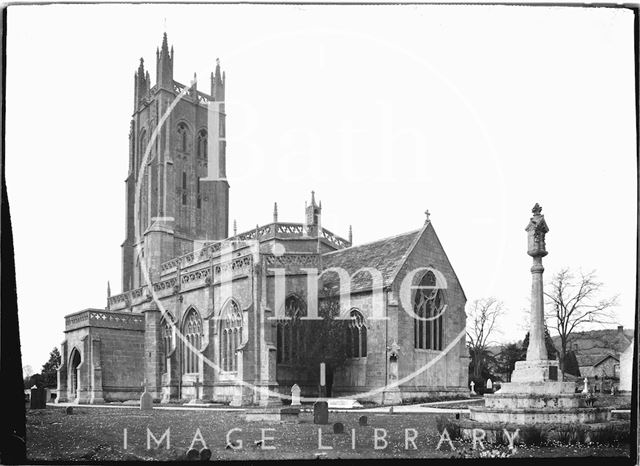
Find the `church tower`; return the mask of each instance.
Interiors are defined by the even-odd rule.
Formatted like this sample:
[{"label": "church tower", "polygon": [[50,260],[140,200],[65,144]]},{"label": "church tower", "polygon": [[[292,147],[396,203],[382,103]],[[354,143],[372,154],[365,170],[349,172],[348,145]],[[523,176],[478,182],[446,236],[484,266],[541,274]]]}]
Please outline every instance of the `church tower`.
[{"label": "church tower", "polygon": [[[198,90],[196,78],[189,86],[173,80],[174,51],[169,48],[166,32],[160,48],[156,52],[156,82],[153,87],[142,57],[134,78],[134,103],[129,136],[129,166],[126,181],[126,236],[122,246],[122,292],[137,288],[145,284],[141,266],[146,263],[151,281],[159,279],[161,263],[193,250],[203,243],[228,237],[228,213],[229,187],[226,177],[225,111],[224,107],[225,75],[217,62],[215,73],[211,73],[210,95]],[[187,93],[175,103],[176,99],[184,89]],[[138,253],[138,245],[141,249],[141,258]]]}]

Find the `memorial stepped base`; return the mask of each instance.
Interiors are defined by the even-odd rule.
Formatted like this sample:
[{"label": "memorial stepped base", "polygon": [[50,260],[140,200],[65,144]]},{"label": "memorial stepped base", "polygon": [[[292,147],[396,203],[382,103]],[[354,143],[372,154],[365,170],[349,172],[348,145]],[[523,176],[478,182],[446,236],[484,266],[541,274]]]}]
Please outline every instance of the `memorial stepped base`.
[{"label": "memorial stepped base", "polygon": [[[498,393],[485,395],[485,406],[470,407],[469,421],[464,424],[471,426],[475,423],[499,424],[508,423],[522,425],[555,424],[589,424],[606,422],[611,419],[611,407],[587,407],[585,396],[581,394],[575,394],[575,385],[571,382],[540,380],[537,381],[504,383]],[[550,362],[546,361],[523,362],[518,368],[520,370],[519,379],[527,378],[525,373],[531,370],[537,371]]]}]

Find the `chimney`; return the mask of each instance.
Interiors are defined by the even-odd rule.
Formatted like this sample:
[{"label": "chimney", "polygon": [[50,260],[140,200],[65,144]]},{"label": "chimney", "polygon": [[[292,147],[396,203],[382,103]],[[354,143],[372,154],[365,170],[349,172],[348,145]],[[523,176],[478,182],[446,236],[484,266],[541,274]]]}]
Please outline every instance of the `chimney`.
[{"label": "chimney", "polygon": [[624,327],[623,329],[623,325],[620,325],[616,328],[618,329],[618,333],[623,333]]}]

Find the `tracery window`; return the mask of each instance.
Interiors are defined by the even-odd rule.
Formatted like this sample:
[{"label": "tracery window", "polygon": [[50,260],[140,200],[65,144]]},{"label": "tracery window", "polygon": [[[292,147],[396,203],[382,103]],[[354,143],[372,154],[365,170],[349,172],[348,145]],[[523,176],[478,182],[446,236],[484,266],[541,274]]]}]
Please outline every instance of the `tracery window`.
[{"label": "tracery window", "polygon": [[442,313],[445,303],[445,297],[444,290],[436,287],[436,277],[432,271],[428,271],[421,279],[419,286],[424,288],[417,288],[414,299],[414,313],[422,319],[414,318],[414,348],[423,349],[442,350],[443,342],[443,317]]},{"label": "tracery window", "polygon": [[198,149],[197,154],[199,158],[207,158],[207,150],[208,138],[206,130],[201,130],[198,134],[197,145]]},{"label": "tracery window", "polygon": [[283,364],[291,364],[297,362],[301,355],[304,349],[303,333],[300,318],[306,315],[306,309],[302,300],[297,297],[292,295],[285,300],[285,315],[292,319],[279,321],[277,327],[276,346],[277,352],[277,362]]},{"label": "tracery window", "polygon": [[365,325],[364,317],[359,310],[353,309],[350,313],[351,319],[346,329],[347,339],[347,356],[355,358],[367,356],[367,329]]},{"label": "tracery window", "polygon": [[190,308],[184,321],[182,333],[185,339],[194,349],[192,349],[185,343],[183,343],[182,360],[182,373],[194,373],[199,371],[199,359],[198,357],[203,337],[202,325],[202,321],[199,314],[195,309]]},{"label": "tracery window", "polygon": [[186,153],[188,147],[187,143],[189,130],[185,123],[179,123],[177,128],[178,138],[179,150]]},{"label": "tracery window", "polygon": [[220,358],[221,366],[223,371],[237,371],[237,361],[236,352],[242,341],[242,313],[236,301],[232,300],[226,308],[224,316],[221,324],[220,339]]}]

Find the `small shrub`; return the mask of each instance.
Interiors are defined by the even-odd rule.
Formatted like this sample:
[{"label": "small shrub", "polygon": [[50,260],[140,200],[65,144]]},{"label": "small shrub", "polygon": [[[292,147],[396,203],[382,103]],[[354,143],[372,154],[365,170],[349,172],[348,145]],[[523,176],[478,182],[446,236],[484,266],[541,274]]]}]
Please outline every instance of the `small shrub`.
[{"label": "small shrub", "polygon": [[601,429],[598,429],[591,432],[590,440],[595,443],[610,445],[629,442],[630,437],[630,431],[626,429],[620,429],[616,426],[610,424]]},{"label": "small shrub", "polygon": [[439,434],[441,434],[446,429],[451,439],[458,439],[461,437],[459,425],[453,420],[446,416],[441,415],[436,417],[436,427]]},{"label": "small shrub", "polygon": [[535,425],[526,426],[521,429],[519,435],[523,442],[528,445],[543,445],[546,441],[547,436],[545,431],[539,426]]},{"label": "small shrub", "polygon": [[570,444],[575,444],[586,443],[587,431],[585,427],[580,424],[572,424],[563,429],[558,431],[558,441],[563,444],[569,445]]}]

